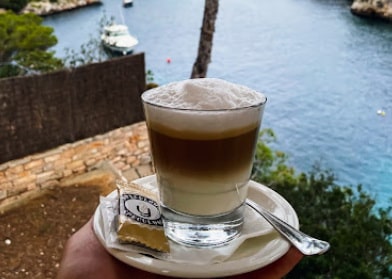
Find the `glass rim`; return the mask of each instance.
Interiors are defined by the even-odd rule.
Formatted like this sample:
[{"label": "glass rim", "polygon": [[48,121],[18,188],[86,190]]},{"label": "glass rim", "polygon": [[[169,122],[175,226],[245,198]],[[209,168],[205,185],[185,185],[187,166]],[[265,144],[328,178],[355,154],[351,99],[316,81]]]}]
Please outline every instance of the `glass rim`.
[{"label": "glass rim", "polygon": [[175,107],[164,105],[159,104],[149,101],[148,101],[143,98],[144,94],[149,91],[145,91],[141,96],[142,102],[145,104],[147,104],[158,108],[178,111],[182,111],[187,112],[185,111],[200,112],[211,112],[209,113],[216,112],[220,112],[237,111],[256,108],[261,107],[265,105],[267,101],[267,97],[263,94],[259,93],[263,95],[263,100],[254,104],[250,105],[232,108],[220,109],[209,109],[189,108],[185,108]]}]

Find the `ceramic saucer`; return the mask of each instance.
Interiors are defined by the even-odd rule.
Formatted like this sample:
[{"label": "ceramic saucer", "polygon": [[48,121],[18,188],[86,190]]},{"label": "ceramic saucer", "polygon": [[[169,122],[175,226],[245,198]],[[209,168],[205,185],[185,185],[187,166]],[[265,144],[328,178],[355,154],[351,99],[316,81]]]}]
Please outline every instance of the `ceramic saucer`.
[{"label": "ceramic saucer", "polygon": [[[188,262],[180,264],[176,262],[167,261],[150,257],[139,253],[123,251],[107,247],[105,245],[103,221],[101,211],[98,207],[94,216],[94,230],[101,243],[109,253],[124,263],[142,270],[162,275],[185,278],[203,278],[220,277],[234,275],[252,271],[265,266],[277,260],[288,251],[290,244],[270,227],[265,229],[265,234],[254,238],[247,239],[229,258],[222,262],[203,265]],[[295,228],[299,227],[298,217],[291,205],[280,195],[276,192],[261,184],[250,180],[248,198],[263,206],[272,213],[279,217]],[[155,176],[151,176],[142,180],[155,178]],[[270,226],[267,222],[265,226]]]}]

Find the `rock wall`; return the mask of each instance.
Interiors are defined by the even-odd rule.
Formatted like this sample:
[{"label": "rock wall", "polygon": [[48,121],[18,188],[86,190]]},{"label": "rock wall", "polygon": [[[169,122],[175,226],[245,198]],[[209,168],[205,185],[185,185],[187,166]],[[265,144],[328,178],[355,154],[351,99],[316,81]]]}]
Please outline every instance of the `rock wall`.
[{"label": "rock wall", "polygon": [[51,2],[48,0],[43,0],[41,1],[34,1],[29,3],[22,11],[22,13],[33,13],[42,16],[49,15],[65,11],[83,7],[96,4],[101,4],[101,0],[59,0],[56,2]]},{"label": "rock wall", "polygon": [[61,186],[62,182],[69,180],[73,177],[93,170],[96,166],[105,161],[112,163],[113,166],[124,173],[128,171],[139,172],[135,177],[141,177],[152,173],[152,168],[148,138],[145,123],[140,122],[132,125],[116,129],[104,134],[99,135],[72,143],[63,145],[53,149],[40,153],[35,154],[19,159],[0,164],[0,211],[4,210],[21,200],[27,198],[37,192],[44,190],[49,187],[54,187]]},{"label": "rock wall", "polygon": [[352,13],[360,16],[371,17],[376,17],[392,21],[392,0],[354,0],[351,6],[351,11]]}]

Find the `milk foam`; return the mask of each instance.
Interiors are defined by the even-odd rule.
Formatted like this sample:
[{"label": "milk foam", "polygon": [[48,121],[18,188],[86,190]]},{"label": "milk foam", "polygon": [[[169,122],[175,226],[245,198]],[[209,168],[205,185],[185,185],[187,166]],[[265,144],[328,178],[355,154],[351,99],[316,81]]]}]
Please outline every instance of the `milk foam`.
[{"label": "milk foam", "polygon": [[203,78],[201,79],[193,79],[176,82],[165,85],[148,91],[143,94],[143,100],[156,105],[167,107],[183,109],[213,110],[224,109],[230,109],[246,107],[266,102],[266,98],[264,95],[244,86],[228,82],[220,79],[212,78]]},{"label": "milk foam", "polygon": [[212,78],[186,80],[172,83],[152,89],[143,93],[142,97],[147,121],[153,128],[164,127],[173,131],[184,131],[202,133],[213,133],[217,134],[228,131],[254,128],[255,126],[259,126],[266,99],[264,95],[247,87],[222,80]]}]

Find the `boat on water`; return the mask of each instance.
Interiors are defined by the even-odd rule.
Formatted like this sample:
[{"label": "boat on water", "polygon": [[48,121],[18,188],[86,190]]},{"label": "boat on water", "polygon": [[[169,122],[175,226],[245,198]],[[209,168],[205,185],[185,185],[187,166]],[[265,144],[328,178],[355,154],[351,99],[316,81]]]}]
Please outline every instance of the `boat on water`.
[{"label": "boat on water", "polygon": [[123,5],[124,7],[128,7],[133,6],[133,0],[123,0]]},{"label": "boat on water", "polygon": [[117,53],[121,53],[119,54],[126,55],[132,53],[135,47],[138,43],[137,39],[129,33],[127,26],[120,24],[113,24],[104,27],[103,34],[101,35],[101,39],[103,46],[112,52]]}]

